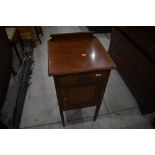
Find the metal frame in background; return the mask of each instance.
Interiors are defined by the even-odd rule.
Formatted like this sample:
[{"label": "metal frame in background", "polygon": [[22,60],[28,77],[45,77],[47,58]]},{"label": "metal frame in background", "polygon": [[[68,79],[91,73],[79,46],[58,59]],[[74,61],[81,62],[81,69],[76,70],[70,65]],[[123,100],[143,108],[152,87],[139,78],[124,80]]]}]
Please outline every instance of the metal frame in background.
[{"label": "metal frame in background", "polygon": [[29,85],[29,82],[30,76],[32,73],[32,69],[33,59],[32,57],[33,53],[33,49],[31,49],[27,55],[25,57],[23,61],[22,68],[20,75],[19,82],[19,86],[18,93],[16,101],[16,106],[14,112],[13,122],[13,126],[14,130],[15,128],[19,128],[21,117],[23,109],[24,103],[25,98],[27,89]]}]

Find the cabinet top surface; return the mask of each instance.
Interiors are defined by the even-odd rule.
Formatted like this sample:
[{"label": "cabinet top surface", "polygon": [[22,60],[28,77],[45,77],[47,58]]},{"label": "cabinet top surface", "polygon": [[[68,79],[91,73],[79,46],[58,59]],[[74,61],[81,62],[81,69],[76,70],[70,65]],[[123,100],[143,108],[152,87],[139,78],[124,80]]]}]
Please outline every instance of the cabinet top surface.
[{"label": "cabinet top surface", "polygon": [[67,34],[53,35],[51,40],[48,41],[48,71],[49,75],[56,75],[67,74],[84,72],[88,71],[92,71],[108,69],[116,68],[115,64],[98,39],[95,37],[90,33],[74,33],[70,34]]}]

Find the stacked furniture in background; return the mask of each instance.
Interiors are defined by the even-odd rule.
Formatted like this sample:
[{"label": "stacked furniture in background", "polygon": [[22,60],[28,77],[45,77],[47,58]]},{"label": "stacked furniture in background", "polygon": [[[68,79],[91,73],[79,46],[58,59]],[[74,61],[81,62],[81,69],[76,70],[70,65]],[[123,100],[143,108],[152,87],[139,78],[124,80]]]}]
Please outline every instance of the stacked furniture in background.
[{"label": "stacked furniture in background", "polygon": [[116,64],[120,73],[130,89],[137,100],[139,105],[140,111],[144,114],[148,113],[153,112],[155,111],[155,27],[114,27],[112,33],[111,43],[110,45],[109,52]]},{"label": "stacked furniture in background", "polygon": [[15,55],[16,57],[14,57],[10,42],[10,40],[7,33],[6,32],[4,27],[1,27],[0,30],[0,128],[19,128],[20,120],[24,103],[24,100],[26,93],[27,88],[29,84],[29,81],[32,70],[33,56],[33,48],[31,40],[28,44],[24,46],[24,51],[20,50],[18,50],[19,53],[23,52],[23,59],[21,60],[21,64],[16,66],[15,68],[17,73],[14,75],[11,74],[14,63],[19,63],[18,59],[17,59],[17,55]]},{"label": "stacked furniture in background", "polygon": [[43,35],[42,27],[40,26],[19,26],[17,27],[16,27],[18,32],[23,40],[31,40],[34,46],[36,47],[37,43],[38,40],[40,44],[41,42],[41,40],[39,34]]},{"label": "stacked furniture in background", "polygon": [[[22,62],[21,54],[22,52],[18,50],[18,44],[19,42],[22,49],[22,51],[24,51],[24,47],[22,39],[21,39],[19,34],[16,28],[14,27],[6,27],[5,29],[8,39],[10,43],[11,47],[16,54],[16,56],[17,56],[21,66]],[[13,67],[13,64],[12,66],[12,72],[15,76],[17,74]]]}]

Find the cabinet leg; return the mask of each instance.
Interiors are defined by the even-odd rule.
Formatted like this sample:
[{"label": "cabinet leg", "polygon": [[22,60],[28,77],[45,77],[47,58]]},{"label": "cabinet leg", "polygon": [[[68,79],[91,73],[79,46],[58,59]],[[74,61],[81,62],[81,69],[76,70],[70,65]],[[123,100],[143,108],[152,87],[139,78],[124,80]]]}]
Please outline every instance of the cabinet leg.
[{"label": "cabinet leg", "polygon": [[64,116],[63,112],[64,111],[60,109],[60,113],[63,126],[65,126]]},{"label": "cabinet leg", "polygon": [[98,106],[97,104],[95,113],[94,117],[94,121],[96,121],[100,108],[101,104],[99,105]]}]

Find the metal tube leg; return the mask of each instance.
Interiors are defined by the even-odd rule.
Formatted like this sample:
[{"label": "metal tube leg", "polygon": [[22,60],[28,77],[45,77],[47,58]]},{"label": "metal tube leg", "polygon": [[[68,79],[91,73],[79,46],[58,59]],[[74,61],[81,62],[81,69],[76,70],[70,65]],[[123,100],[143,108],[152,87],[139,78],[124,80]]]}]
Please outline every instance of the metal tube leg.
[{"label": "metal tube leg", "polygon": [[12,65],[11,70],[12,73],[14,77],[15,75],[16,77],[17,73],[14,69]]},{"label": "metal tube leg", "polygon": [[43,31],[41,26],[39,26],[39,30],[42,36],[43,36]]},{"label": "metal tube leg", "polygon": [[41,43],[41,41],[39,35],[37,33],[37,40],[38,38],[40,45]]},{"label": "metal tube leg", "polygon": [[22,50],[23,51],[24,51],[24,47],[23,40],[21,38],[19,33],[17,31],[17,36],[21,46]]},{"label": "metal tube leg", "polygon": [[17,56],[19,60],[20,64],[22,64],[22,61],[18,52],[17,48],[15,44],[12,44],[13,47]]}]

